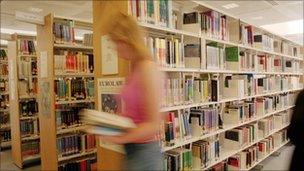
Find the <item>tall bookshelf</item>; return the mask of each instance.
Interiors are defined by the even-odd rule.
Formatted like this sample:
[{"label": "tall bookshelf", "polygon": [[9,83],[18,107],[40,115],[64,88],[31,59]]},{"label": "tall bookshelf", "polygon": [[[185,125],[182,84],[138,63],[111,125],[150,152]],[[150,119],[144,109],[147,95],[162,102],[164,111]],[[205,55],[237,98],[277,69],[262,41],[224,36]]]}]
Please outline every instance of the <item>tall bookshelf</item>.
[{"label": "tall bookshelf", "polygon": [[82,131],[84,124],[80,122],[78,113],[81,108],[94,108],[94,74],[92,50],[92,46],[83,43],[87,40],[79,40],[75,39],[78,30],[89,30],[93,29],[90,23],[57,17],[52,14],[45,16],[45,17],[45,25],[41,26],[37,26],[38,75],[39,84],[38,89],[39,95],[38,99],[40,112],[39,114],[40,124],[41,150],[41,166],[42,170],[60,170],[69,169],[86,166],[88,171],[94,167],[94,160],[96,160],[95,137]]},{"label": "tall bookshelf", "polygon": [[39,153],[40,149],[39,140],[39,130],[38,105],[36,100],[37,90],[37,59],[35,47],[36,47],[35,37],[31,36],[14,34],[8,44],[8,53],[10,57],[9,62],[9,70],[11,73],[9,74],[10,108],[11,123],[15,125],[11,128],[12,136],[12,146],[13,162],[20,168],[29,163],[39,161],[40,157]]},{"label": "tall bookshelf", "polygon": [[[167,167],[175,165],[182,169],[207,170],[214,168],[228,167],[234,170],[249,170],[287,143],[286,130],[294,105],[294,100],[298,92],[303,89],[303,47],[287,39],[264,30],[207,5],[201,1],[117,1],[113,2],[93,2],[93,9],[94,40],[95,59],[104,58],[100,53],[100,36],[107,33],[101,29],[106,20],[102,20],[103,15],[99,12],[102,8],[103,3],[115,3],[120,4],[119,8],[103,12],[107,13],[117,10],[134,16],[140,26],[146,30],[146,46],[150,49],[155,61],[159,64],[161,70],[167,73],[168,77],[166,90],[166,94],[161,111],[167,114],[167,119],[163,125],[165,131],[162,136],[162,150],[166,157],[164,163]],[[269,149],[261,152],[257,159],[246,166],[243,162],[241,168],[234,167],[232,163],[247,154],[258,151],[257,147],[264,147],[266,143],[273,146]],[[249,131],[261,132],[257,134],[250,133],[251,138],[239,144],[230,137],[236,130],[241,132],[238,136],[245,135]],[[205,117],[213,118],[213,121],[205,125],[199,125],[197,120],[193,119],[191,123],[189,117],[195,117],[195,113]],[[109,155],[108,151],[98,150],[98,159],[106,156],[114,160],[118,158],[115,153]],[[200,156],[200,149],[207,149],[214,145],[212,156]],[[180,50],[163,54],[163,50],[168,51],[167,45]],[[247,110],[244,118],[239,117],[244,108],[252,108],[251,112]],[[261,128],[266,123],[274,123],[266,130]],[[101,164],[100,168],[113,168],[110,164],[106,166]],[[126,74],[123,69],[119,71],[120,76]],[[181,161],[171,165],[170,161]],[[178,128],[170,126],[173,122]],[[100,74],[95,77],[105,77]],[[269,109],[265,104],[271,104]],[[281,123],[278,118],[284,118]],[[198,85],[205,87],[200,89]],[[178,97],[176,97],[176,93],[180,93]],[[204,157],[207,161],[201,161]]]},{"label": "tall bookshelf", "polygon": [[11,137],[10,124],[9,105],[9,91],[8,72],[8,57],[7,46],[5,45],[1,45],[0,52],[1,50],[0,57],[0,78],[1,76],[0,83],[0,96],[1,101],[0,108],[0,114],[1,118],[0,123],[0,148],[2,149],[7,148],[11,146]]}]

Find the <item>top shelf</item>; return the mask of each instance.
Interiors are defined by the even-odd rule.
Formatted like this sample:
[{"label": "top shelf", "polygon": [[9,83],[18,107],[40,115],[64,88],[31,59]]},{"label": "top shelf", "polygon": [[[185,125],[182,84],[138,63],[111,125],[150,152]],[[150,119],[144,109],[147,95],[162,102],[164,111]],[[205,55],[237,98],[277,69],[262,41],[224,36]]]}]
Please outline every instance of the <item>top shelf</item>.
[{"label": "top shelf", "polygon": [[290,55],[274,52],[261,49],[253,47],[235,43],[218,39],[208,37],[193,33],[181,30],[174,29],[166,27],[159,26],[152,24],[140,22],[138,22],[139,25],[147,29],[147,31],[151,30],[155,30],[164,32],[165,33],[169,33],[173,34],[182,35],[199,38],[206,39],[204,40],[216,42],[227,45],[232,46],[236,46],[240,48],[248,49],[249,50],[253,50],[258,52],[265,53],[272,55],[280,56],[285,57],[290,59],[299,60],[303,60],[303,58],[297,57],[292,56]]}]

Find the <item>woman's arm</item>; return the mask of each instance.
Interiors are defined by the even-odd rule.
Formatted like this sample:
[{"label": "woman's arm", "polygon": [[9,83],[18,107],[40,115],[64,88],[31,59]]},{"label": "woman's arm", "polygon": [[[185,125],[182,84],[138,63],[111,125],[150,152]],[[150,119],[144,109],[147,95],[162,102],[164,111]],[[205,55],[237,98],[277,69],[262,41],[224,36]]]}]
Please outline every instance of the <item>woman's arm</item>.
[{"label": "woman's arm", "polygon": [[140,79],[141,77],[140,83],[142,87],[140,88],[143,95],[143,101],[145,113],[149,116],[146,116],[146,122],[138,124],[136,128],[128,130],[126,133],[120,136],[101,136],[101,140],[112,142],[112,143],[123,144],[145,139],[154,135],[158,132],[160,124],[161,119],[161,115],[159,111],[159,102],[161,94],[161,84],[162,86],[161,79],[161,73],[159,73],[153,63],[149,62],[142,62],[136,72],[140,72]]}]

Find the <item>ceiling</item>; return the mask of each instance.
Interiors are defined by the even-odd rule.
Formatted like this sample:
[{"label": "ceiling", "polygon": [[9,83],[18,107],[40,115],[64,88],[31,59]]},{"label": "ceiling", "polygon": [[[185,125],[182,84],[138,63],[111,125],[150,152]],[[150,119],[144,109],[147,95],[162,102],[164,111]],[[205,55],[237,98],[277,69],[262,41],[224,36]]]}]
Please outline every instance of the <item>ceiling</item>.
[{"label": "ceiling", "polygon": [[[234,16],[241,19],[246,22],[257,26],[260,26],[273,32],[277,32],[277,34],[283,35],[283,36],[299,43],[303,45],[303,14],[304,16],[303,7],[303,0],[269,0],[268,1],[264,0],[260,0],[252,1],[248,0],[234,1],[228,1],[224,0],[220,1],[212,0],[205,1],[200,1],[202,2]],[[284,26],[290,21],[294,21],[295,20],[301,20],[301,25],[293,25],[296,27],[301,27],[296,30],[301,30],[301,33],[294,34],[288,34],[288,32],[294,32],[291,30],[286,30],[286,32],[281,32],[276,30],[275,27],[278,28],[275,24],[281,23],[283,27],[288,27]],[[239,7],[228,9],[222,7],[228,4],[237,4]],[[271,27],[272,24],[274,28]],[[289,29],[294,29],[293,27]]]},{"label": "ceiling", "polygon": [[[275,24],[295,20],[303,20],[303,0],[297,1],[286,1],[276,0],[266,1],[262,0],[258,1],[249,1],[245,0],[239,1],[225,1],[227,0],[220,1],[208,0],[204,1],[200,0],[202,2],[241,19],[249,23],[259,26]],[[43,16],[53,11],[58,16],[73,18],[86,21],[92,21],[92,1],[88,0],[76,1],[29,1],[7,1],[1,1],[1,29],[6,28],[6,29],[25,30],[35,32],[35,25],[14,20],[15,11],[20,11],[32,13]],[[287,37],[293,40],[297,40],[303,43],[303,32],[299,34],[285,35]],[[229,9],[224,8],[223,5],[231,4],[234,3],[239,7]]]}]

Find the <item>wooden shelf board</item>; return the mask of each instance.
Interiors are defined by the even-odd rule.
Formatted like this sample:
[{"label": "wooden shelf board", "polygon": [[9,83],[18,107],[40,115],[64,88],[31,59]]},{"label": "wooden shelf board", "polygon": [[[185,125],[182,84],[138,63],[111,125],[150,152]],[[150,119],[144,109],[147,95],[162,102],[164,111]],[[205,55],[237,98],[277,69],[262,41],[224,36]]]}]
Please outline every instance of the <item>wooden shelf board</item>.
[{"label": "wooden shelf board", "polygon": [[58,162],[62,162],[68,160],[69,160],[80,157],[93,154],[96,153],[96,150],[91,150],[93,151],[84,152],[78,153],[80,154],[75,154],[63,157],[58,157]]}]

